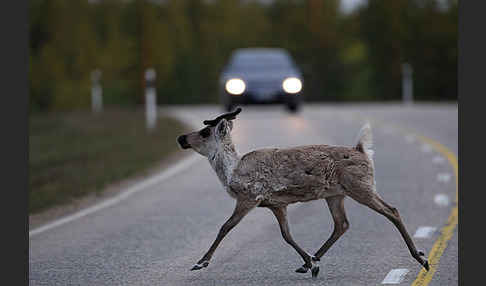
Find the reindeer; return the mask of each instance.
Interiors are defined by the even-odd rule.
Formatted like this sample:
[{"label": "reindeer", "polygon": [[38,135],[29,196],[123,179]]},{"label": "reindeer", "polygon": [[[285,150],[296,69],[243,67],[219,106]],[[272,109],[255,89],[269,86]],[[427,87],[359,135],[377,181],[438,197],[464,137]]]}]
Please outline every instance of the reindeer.
[{"label": "reindeer", "polygon": [[[422,258],[424,253],[417,250],[401,219],[398,211],[383,200],[377,192],[374,177],[374,171],[371,128],[369,124],[365,124],[360,131],[357,144],[353,147],[322,145],[310,145],[282,149],[276,148],[266,148],[253,151],[241,156],[237,152],[230,136],[233,126],[233,121],[242,109],[238,107],[235,111],[223,114],[212,120],[202,121],[206,127],[198,131],[179,136],[176,140],[183,149],[191,148],[208,159],[227,193],[237,201],[233,214],[221,227],[215,240],[209,249],[191,270],[197,270],[207,267],[216,249],[224,237],[255,207],[264,207],[270,209],[276,217],[284,240],[293,247],[305,262],[296,272],[305,273],[311,270],[312,277],[317,277],[319,270],[318,261],[341,236],[345,233],[349,226],[344,207],[344,198],[348,196],[360,203],[383,215],[394,224],[402,236],[412,256],[428,271],[429,267],[428,261]],[[334,222],[334,229],[331,235],[314,255],[310,255],[295,242],[290,233],[287,216],[287,205],[298,202],[305,202],[325,198]]]}]

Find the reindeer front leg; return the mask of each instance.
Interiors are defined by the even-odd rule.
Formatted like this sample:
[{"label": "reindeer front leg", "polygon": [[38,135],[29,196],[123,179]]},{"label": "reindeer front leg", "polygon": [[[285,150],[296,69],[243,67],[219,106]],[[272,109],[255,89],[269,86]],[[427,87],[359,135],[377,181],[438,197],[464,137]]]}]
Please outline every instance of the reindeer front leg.
[{"label": "reindeer front leg", "polygon": [[190,270],[198,270],[208,266],[210,260],[214,252],[222,240],[229,232],[232,229],[241,221],[244,216],[258,204],[258,201],[254,202],[242,201],[237,201],[235,209],[231,217],[224,223],[219,232],[215,240],[207,252]]},{"label": "reindeer front leg", "polygon": [[318,260],[311,256],[307,253],[295,242],[290,233],[287,216],[287,210],[286,206],[281,207],[268,207],[274,214],[277,219],[281,230],[281,233],[285,241],[293,247],[303,259],[305,264],[295,272],[304,273],[309,269],[311,269],[312,277],[317,277],[319,270],[319,266],[313,262]]}]

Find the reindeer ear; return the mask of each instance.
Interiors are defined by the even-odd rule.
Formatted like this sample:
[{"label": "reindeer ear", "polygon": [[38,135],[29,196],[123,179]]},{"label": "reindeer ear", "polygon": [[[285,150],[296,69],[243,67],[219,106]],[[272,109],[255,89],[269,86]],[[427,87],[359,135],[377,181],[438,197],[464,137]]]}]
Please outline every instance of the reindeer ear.
[{"label": "reindeer ear", "polygon": [[225,136],[229,133],[230,129],[229,122],[225,119],[221,119],[219,123],[217,125],[215,129],[216,129],[216,133],[217,133],[219,137],[223,137]]}]

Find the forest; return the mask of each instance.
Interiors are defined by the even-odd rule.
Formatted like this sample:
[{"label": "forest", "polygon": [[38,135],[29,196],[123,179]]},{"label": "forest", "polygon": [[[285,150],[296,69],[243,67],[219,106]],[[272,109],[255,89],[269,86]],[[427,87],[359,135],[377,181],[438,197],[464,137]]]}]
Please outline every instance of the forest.
[{"label": "forest", "polygon": [[414,99],[418,101],[457,101],[457,70],[458,4],[456,0],[370,0],[348,14],[340,9],[340,0],[276,0],[266,4],[259,1],[215,0],[170,0],[164,1],[128,0],[30,0],[29,17],[29,90],[30,112],[64,111],[90,108],[92,79],[91,74],[96,68],[102,72],[103,101],[105,105],[135,106],[144,102],[144,72],[148,67],[156,70],[157,104],[193,104],[218,102],[218,77],[232,50],[243,47],[282,47],[290,52],[303,73],[305,101],[401,101],[402,63],[409,63],[413,68]]}]

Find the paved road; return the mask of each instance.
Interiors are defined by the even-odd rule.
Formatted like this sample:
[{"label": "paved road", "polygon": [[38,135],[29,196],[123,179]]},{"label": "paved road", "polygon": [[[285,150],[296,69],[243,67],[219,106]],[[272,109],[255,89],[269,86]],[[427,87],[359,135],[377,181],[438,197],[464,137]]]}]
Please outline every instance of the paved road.
[{"label": "paved road", "polygon": [[[186,169],[154,187],[148,188],[117,204],[63,225],[30,237],[29,277],[31,285],[345,285],[380,285],[387,274],[393,269],[408,269],[400,285],[411,285],[421,268],[410,255],[398,232],[391,223],[382,216],[348,198],[344,201],[350,228],[322,259],[320,276],[314,281],[309,274],[295,274],[294,269],[303,264],[300,258],[282,239],[274,217],[268,209],[256,208],[223,240],[208,268],[198,271],[188,271],[208,248],[220,227],[233,210],[234,202],[223,190],[207,161],[200,159]],[[282,147],[306,144],[324,144],[353,145],[357,132],[366,118],[373,120],[373,127],[377,189],[386,201],[397,208],[410,234],[414,235],[417,229],[424,225],[438,229],[427,238],[413,238],[417,246],[428,254],[450,214],[456,192],[452,167],[445,161],[438,159],[439,152],[426,146],[395,126],[407,128],[441,143],[457,155],[458,147],[457,105],[443,104],[427,104],[404,107],[398,105],[306,105],[298,115],[287,114],[280,106],[262,107],[245,107],[235,123],[233,135],[238,151],[244,153],[258,148],[272,146]],[[332,220],[324,200],[289,205],[289,218],[294,239],[308,252],[315,252],[333,231]],[[458,285],[458,241],[456,228],[441,258],[430,285]],[[174,107],[169,110],[191,124],[202,127],[201,121],[222,112],[217,106]],[[451,202],[447,205],[436,204],[433,199],[439,194],[447,196]]]}]

